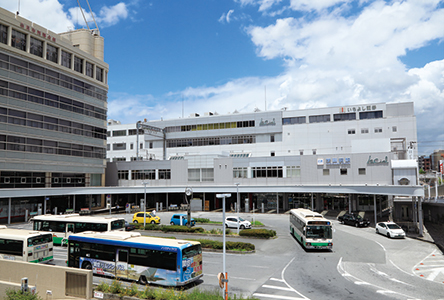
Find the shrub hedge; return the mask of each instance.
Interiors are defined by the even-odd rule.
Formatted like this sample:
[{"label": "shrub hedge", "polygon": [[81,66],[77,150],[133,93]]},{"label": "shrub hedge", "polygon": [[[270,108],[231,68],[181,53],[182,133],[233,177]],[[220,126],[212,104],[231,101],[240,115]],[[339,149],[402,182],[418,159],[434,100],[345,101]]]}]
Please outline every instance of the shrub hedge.
[{"label": "shrub hedge", "polygon": [[272,230],[264,229],[251,229],[249,230],[243,230],[239,232],[240,237],[241,236],[263,238],[271,238],[276,236],[276,231]]},{"label": "shrub hedge", "polygon": [[[227,241],[226,244],[226,249],[229,250],[237,250],[254,251],[255,249],[255,245],[250,243],[241,242],[237,242]],[[223,249],[223,242],[213,240],[203,239],[198,239],[198,240],[201,244],[202,248],[219,249]]]}]

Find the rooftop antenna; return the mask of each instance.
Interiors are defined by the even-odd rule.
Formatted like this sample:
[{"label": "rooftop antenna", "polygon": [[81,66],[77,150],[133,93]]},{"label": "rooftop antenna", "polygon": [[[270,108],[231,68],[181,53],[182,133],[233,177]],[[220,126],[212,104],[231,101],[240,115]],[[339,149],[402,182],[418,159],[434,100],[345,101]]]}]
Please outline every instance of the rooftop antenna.
[{"label": "rooftop antenna", "polygon": [[18,6],[16,14],[18,16],[19,15],[20,5],[20,0],[18,0]]},{"label": "rooftop antenna", "polygon": [[88,29],[88,30],[92,31],[96,31],[99,36],[100,34],[100,32],[97,24],[95,20],[94,15],[91,8],[88,0],[86,0],[86,2],[90,11],[91,16],[95,25],[96,29],[92,30],[90,28],[87,21],[82,8],[80,4],[79,0],[77,0],[78,4],[79,7],[83,17],[86,25]]}]

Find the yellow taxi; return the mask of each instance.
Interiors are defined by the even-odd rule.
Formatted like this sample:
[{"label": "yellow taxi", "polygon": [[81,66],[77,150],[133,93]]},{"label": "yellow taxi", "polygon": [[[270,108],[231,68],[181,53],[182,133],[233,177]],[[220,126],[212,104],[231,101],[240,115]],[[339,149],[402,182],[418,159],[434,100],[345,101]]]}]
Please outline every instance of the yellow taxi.
[{"label": "yellow taxi", "polygon": [[[156,213],[150,212],[146,212],[146,218],[145,223],[148,224],[160,224],[160,217],[155,214]],[[138,212],[133,215],[133,219],[132,222],[135,223],[144,223],[144,212]]]}]

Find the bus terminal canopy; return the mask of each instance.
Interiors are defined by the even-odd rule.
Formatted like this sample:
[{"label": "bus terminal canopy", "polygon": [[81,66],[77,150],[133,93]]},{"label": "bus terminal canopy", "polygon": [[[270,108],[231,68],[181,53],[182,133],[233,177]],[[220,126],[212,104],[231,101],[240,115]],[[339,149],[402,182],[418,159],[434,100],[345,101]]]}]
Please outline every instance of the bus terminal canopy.
[{"label": "bus terminal canopy", "polygon": [[[262,193],[266,194],[283,193],[319,193],[342,194],[359,194],[384,195],[424,197],[424,189],[422,186],[392,185],[288,185],[266,186],[245,186],[239,185],[239,193]],[[43,196],[76,195],[93,195],[110,194],[114,195],[123,194],[145,194],[144,185],[139,186],[123,187],[88,187],[46,188],[12,189],[2,189],[2,193],[0,193],[0,198],[34,197]],[[233,185],[198,185],[192,187],[194,193],[214,193],[221,194],[236,193],[237,186]],[[184,191],[188,186],[147,186],[146,191],[147,194],[171,193],[184,193]]]}]

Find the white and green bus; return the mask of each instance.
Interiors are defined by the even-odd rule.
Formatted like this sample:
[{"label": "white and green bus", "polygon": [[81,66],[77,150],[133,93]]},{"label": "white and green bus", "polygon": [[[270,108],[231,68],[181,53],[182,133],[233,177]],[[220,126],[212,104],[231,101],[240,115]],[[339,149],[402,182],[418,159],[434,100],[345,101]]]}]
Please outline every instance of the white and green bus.
[{"label": "white and green bus", "polygon": [[78,214],[66,214],[64,215],[41,215],[33,217],[31,220],[33,224],[33,229],[39,231],[47,231],[52,233],[54,245],[66,245],[69,235],[86,231],[91,231],[102,232],[115,230],[124,231],[125,229],[125,219],[116,217],[104,216],[81,216]]},{"label": "white and green bus", "polygon": [[6,226],[0,224],[0,259],[4,259],[28,262],[37,263],[47,263],[53,260],[53,243],[51,234],[28,230],[7,228]]},{"label": "white and green bus", "polygon": [[290,212],[290,232],[302,245],[304,247],[308,249],[332,249],[333,244],[332,227],[332,223],[320,214],[307,209],[292,209]]}]

